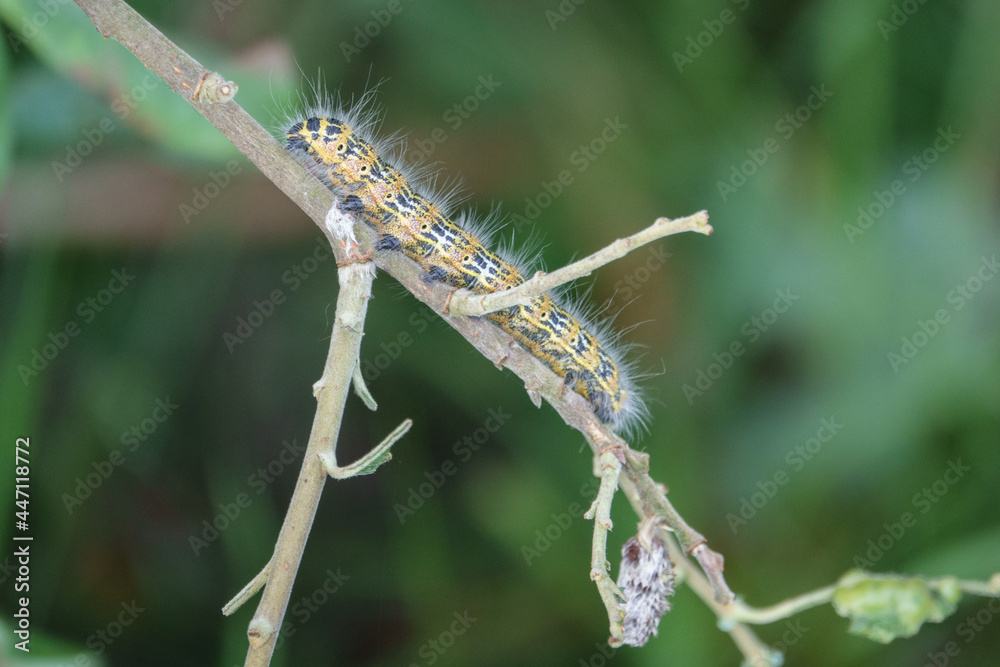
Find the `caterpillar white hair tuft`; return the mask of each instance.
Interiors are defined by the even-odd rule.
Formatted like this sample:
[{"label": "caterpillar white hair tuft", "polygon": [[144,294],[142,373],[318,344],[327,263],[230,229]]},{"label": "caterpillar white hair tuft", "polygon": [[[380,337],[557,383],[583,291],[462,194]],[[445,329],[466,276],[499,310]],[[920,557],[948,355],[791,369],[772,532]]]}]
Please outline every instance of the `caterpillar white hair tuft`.
[{"label": "caterpillar white hair tuft", "polygon": [[[501,291],[523,283],[531,273],[525,260],[534,253],[510,244],[494,252],[488,249],[488,238],[501,217],[495,209],[482,221],[469,212],[455,214],[456,187],[439,187],[434,168],[409,166],[404,162],[405,142],[398,134],[379,139],[382,117],[374,103],[375,87],[347,103],[338,95],[329,95],[321,84],[312,85],[313,102],[300,104],[302,112],[288,114],[281,131],[288,150],[300,157],[309,169],[341,197],[340,208],[359,217],[379,234],[376,251],[402,252],[423,267],[425,279],[482,294]],[[649,413],[636,385],[635,362],[625,360],[629,347],[620,343],[620,334],[612,330],[608,321],[594,325],[584,306],[563,304],[565,298],[541,293],[527,305],[512,307],[484,315],[563,379],[566,387],[587,399],[598,418],[620,433],[632,434],[645,428]]]}]

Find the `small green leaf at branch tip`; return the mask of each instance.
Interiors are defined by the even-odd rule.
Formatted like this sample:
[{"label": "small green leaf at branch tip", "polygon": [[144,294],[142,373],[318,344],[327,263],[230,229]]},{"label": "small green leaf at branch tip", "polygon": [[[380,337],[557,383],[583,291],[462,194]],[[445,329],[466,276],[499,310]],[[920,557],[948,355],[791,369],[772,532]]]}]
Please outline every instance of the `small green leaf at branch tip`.
[{"label": "small green leaf at branch tip", "polygon": [[354,476],[368,475],[373,473],[382,465],[392,459],[392,454],[390,450],[386,450],[372,461],[355,472]]},{"label": "small green leaf at branch tip", "polygon": [[888,643],[898,637],[909,637],[916,634],[924,622],[940,622],[952,614],[955,610],[962,593],[958,580],[952,577],[931,580],[893,575],[877,575],[858,570],[851,570],[842,577],[833,595],[832,604],[838,614],[851,620],[848,632],[865,636],[881,643]]},{"label": "small green leaf at branch tip", "polygon": [[321,452],[318,455],[325,471],[330,477],[340,480],[362,475],[372,474],[383,464],[392,459],[390,448],[409,431],[413,423],[411,419],[406,419],[374,448],[367,454],[357,461],[350,465],[342,467],[338,466],[331,451]]},{"label": "small green leaf at branch tip", "polygon": [[384,449],[369,460],[367,456],[351,465],[340,467],[335,462],[326,452],[318,454],[324,469],[328,475],[334,479],[340,480],[372,474],[382,465],[392,459],[392,455],[390,449]]}]

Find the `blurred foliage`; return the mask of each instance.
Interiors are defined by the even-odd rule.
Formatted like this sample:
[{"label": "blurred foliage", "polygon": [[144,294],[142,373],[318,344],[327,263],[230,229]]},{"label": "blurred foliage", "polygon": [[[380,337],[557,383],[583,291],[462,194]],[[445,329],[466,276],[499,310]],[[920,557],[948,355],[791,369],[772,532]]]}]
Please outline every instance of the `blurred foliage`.
[{"label": "blurred foliage", "polygon": [[[540,237],[546,266],[555,267],[666,216],[709,210],[716,234],[669,238],[598,272],[588,299],[610,305],[628,341],[642,345],[654,422],[641,443],[679,511],[725,555],[729,581],[750,603],[763,605],[834,582],[849,569],[985,579],[999,569],[1000,529],[994,492],[1000,460],[1000,282],[996,278],[1000,212],[1000,10],[995,2],[542,2],[143,2],[133,6],[182,48],[241,86],[237,100],[264,124],[277,129],[316,73],[349,98],[379,80],[385,131],[407,131],[409,153],[463,177],[471,206],[525,216],[538,204],[537,223],[519,228],[514,244]],[[194,111],[65,1],[0,0],[4,44],[0,51],[0,397],[3,446],[32,437],[33,654],[10,657],[8,631],[0,641],[5,664],[73,664],[67,655],[112,665],[239,665],[253,603],[228,620],[218,610],[267,560],[289,499],[315,407],[310,388],[321,370],[337,287],[315,227]],[[376,475],[329,485],[297,580],[286,634],[273,664],[566,665],[738,664],[738,653],[701,603],[682,586],[655,639],[641,650],[606,651],[606,616],[589,577],[590,524],[579,517],[596,490],[584,444],[548,407],[534,409],[515,377],[498,371],[384,275],[376,283],[363,350],[378,413],[350,398],[339,450],[343,462],[360,455],[409,415],[416,425]],[[1000,650],[995,602],[964,597],[955,615],[886,646],[846,633],[847,623],[826,606],[758,632],[787,653],[787,665],[922,664],[954,643],[948,665],[988,665]],[[610,554],[633,532],[635,516],[619,501]],[[579,156],[617,118],[623,129],[592,161]],[[244,342],[226,345],[242,319],[260,323]],[[565,169],[573,179],[551,202],[541,197]],[[0,609],[14,608],[6,557]],[[5,463],[0,498],[13,499],[13,480]]]},{"label": "blurred foliage", "polygon": [[925,622],[940,622],[954,613],[962,592],[958,581],[950,576],[935,581],[886,575],[873,576],[860,570],[852,570],[842,577],[834,594],[832,603],[838,614],[852,620],[849,631],[886,644],[899,637],[910,637],[917,633]]}]

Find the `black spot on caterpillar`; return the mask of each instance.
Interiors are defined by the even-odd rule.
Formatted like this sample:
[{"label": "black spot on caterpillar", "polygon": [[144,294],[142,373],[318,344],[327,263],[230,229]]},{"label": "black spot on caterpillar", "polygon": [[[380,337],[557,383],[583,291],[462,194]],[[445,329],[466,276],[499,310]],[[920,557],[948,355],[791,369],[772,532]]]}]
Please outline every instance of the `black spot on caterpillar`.
[{"label": "black spot on caterpillar", "polygon": [[[309,110],[303,119],[290,119],[285,135],[287,149],[302,158],[315,174],[318,170],[328,186],[343,197],[341,209],[358,215],[380,235],[375,249],[379,251],[400,251],[418,263],[425,271],[424,279],[483,294],[506,290],[526,281],[516,259],[506,259],[489,250],[467,215],[458,222],[449,215],[447,198],[423,193],[423,176],[411,172],[390,150],[380,150],[372,135],[376,115],[366,108],[367,96],[354,109],[334,109],[327,105]],[[584,318],[543,293],[524,304],[484,315],[563,379],[565,386],[588,400],[597,418],[621,432],[644,425],[648,412],[636,389],[631,366],[624,361],[617,336],[606,328],[583,324]]]}]

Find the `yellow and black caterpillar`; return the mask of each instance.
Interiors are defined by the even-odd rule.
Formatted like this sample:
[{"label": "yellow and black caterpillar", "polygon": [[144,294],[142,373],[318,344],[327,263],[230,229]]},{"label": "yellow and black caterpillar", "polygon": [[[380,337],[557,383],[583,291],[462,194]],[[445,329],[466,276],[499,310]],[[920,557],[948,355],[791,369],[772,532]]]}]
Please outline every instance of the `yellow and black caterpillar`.
[{"label": "yellow and black caterpillar", "polygon": [[[424,268],[426,280],[440,282],[480,294],[499,292],[526,281],[518,267],[487,249],[477,236],[452,220],[442,206],[417,191],[402,171],[399,161],[378,150],[371,140],[360,135],[370,131],[372,116],[341,110],[315,109],[286,129],[287,150],[303,157],[314,170],[319,170],[329,186],[342,196],[341,209],[360,215],[380,235],[375,249],[382,251],[400,251]],[[596,335],[546,293],[533,298],[529,305],[512,307],[485,315],[564,380],[565,385],[589,401],[597,417],[620,432],[641,424],[647,413],[618,350],[614,349],[615,337],[599,328]]]}]

